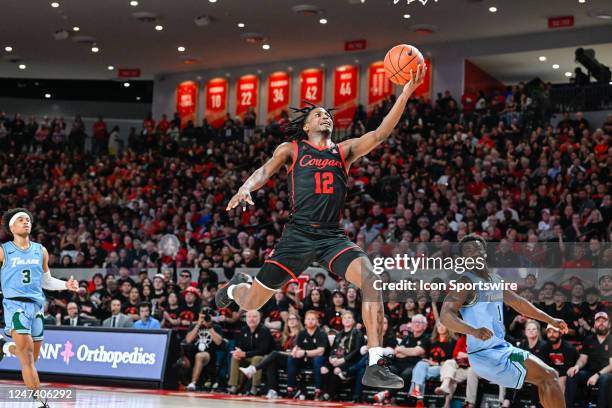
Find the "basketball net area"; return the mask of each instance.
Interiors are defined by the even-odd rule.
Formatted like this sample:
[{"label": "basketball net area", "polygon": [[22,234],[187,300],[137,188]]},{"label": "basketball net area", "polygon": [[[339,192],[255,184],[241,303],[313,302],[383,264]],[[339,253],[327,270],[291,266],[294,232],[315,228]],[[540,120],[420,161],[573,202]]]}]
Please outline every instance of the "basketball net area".
[{"label": "basketball net area", "polygon": [[[428,0],[406,0],[406,4],[408,4],[408,5],[416,1],[418,1],[424,6],[427,4]],[[393,4],[397,4],[403,1],[401,0],[393,0]],[[434,0],[432,1],[438,2],[438,0]]]}]

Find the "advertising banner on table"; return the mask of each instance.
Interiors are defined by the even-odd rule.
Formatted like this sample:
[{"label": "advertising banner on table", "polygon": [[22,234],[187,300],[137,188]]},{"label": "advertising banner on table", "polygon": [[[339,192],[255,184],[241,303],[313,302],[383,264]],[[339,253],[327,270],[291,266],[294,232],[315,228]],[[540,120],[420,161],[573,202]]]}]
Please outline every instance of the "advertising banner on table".
[{"label": "advertising banner on table", "polygon": [[225,118],[228,108],[227,104],[228,100],[227,96],[228,94],[228,81],[224,78],[213,78],[207,82],[206,87],[205,117],[209,125],[215,128],[221,127],[224,124]]},{"label": "advertising banner on table", "polygon": [[289,73],[285,72],[274,72],[268,76],[267,89],[267,116],[272,117],[276,119],[280,118],[280,115],[283,110],[288,111],[290,100],[290,93],[291,77]]},{"label": "advertising banner on table", "polygon": [[197,101],[197,97],[198,85],[193,81],[186,81],[179,84],[176,91],[176,109],[181,119],[181,127],[184,127],[190,119],[194,124],[196,123]]},{"label": "advertising banner on table", "polygon": [[259,78],[255,75],[244,75],[238,79],[236,86],[236,116],[242,117],[249,107],[253,107],[257,112],[258,99]]},{"label": "advertising banner on table", "polygon": [[301,72],[300,77],[300,107],[304,107],[304,101],[308,101],[316,105],[323,105],[324,97],[324,70],[317,68],[310,68],[312,69],[307,69]]},{"label": "advertising banner on table", "polygon": [[334,120],[336,127],[345,128],[349,126],[353,118],[358,102],[359,72],[358,66],[350,65],[344,65],[336,68],[334,74],[334,107],[336,110],[334,113]]},{"label": "advertising banner on table", "polygon": [[377,104],[392,94],[393,90],[393,85],[389,79],[387,79],[384,68],[384,61],[378,61],[371,64],[368,69],[368,113],[370,113]]},{"label": "advertising banner on table", "polygon": [[[48,374],[74,375],[92,377],[104,377],[141,380],[161,381],[164,373],[164,366],[168,347],[169,335],[167,331],[112,331],[93,329],[61,329],[45,328],[44,340],[36,366],[38,372]],[[19,360],[15,357],[5,356],[0,365],[0,370],[20,371]]]},{"label": "advertising banner on table", "polygon": [[418,97],[422,96],[426,98],[431,98],[432,82],[432,65],[430,59],[425,59],[425,65],[427,66],[427,70],[424,81],[415,91],[414,96]]}]

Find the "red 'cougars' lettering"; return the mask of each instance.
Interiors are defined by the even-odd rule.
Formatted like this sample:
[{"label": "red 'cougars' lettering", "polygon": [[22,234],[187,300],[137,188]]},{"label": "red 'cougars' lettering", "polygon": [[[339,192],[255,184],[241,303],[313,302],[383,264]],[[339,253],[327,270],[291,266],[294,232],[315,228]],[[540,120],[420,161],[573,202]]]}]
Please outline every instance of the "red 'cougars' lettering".
[{"label": "red 'cougars' lettering", "polygon": [[310,155],[304,155],[299,162],[301,167],[314,166],[320,169],[330,166],[331,167],[335,167],[342,168],[342,164],[340,160],[326,159],[320,159],[314,158]]}]

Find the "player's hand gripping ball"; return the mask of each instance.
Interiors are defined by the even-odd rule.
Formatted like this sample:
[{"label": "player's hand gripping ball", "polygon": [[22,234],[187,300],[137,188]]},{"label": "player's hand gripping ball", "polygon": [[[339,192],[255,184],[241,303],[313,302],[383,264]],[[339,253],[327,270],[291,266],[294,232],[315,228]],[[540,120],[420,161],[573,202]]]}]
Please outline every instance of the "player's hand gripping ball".
[{"label": "player's hand gripping ball", "polygon": [[420,51],[415,47],[405,44],[399,44],[390,49],[387,53],[384,59],[384,68],[388,79],[392,82],[398,85],[404,85],[412,80],[411,73],[416,74],[419,66],[424,66],[424,59]]}]

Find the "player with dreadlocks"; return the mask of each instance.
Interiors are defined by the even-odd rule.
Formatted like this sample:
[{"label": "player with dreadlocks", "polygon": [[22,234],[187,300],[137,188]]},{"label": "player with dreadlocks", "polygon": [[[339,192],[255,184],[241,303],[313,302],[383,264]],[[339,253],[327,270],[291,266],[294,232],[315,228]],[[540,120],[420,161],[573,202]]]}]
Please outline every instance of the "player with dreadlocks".
[{"label": "player with dreadlocks", "polygon": [[[3,228],[13,236],[13,240],[0,245],[0,279],[4,298],[3,302],[5,323],[5,333],[15,341],[8,343],[0,336],[0,361],[5,355],[17,357],[20,361],[24,383],[28,389],[35,391],[40,390],[40,382],[35,366],[43,340],[43,305],[45,301],[44,289],[57,291],[66,289],[77,292],[79,283],[71,277],[68,281],[57,279],[51,276],[48,264],[49,255],[45,247],[29,240],[33,219],[28,209],[16,208],[6,212],[2,218]],[[48,407],[47,401],[33,393],[39,408]]]},{"label": "player with dreadlocks", "polygon": [[[379,388],[399,389],[403,387],[403,380],[389,370],[383,357],[383,311],[382,294],[374,288],[373,283],[376,279],[371,262],[364,251],[348,239],[340,225],[347,189],[348,171],[351,164],[374,149],[387,139],[399,121],[411,95],[424,79],[427,67],[420,64],[415,75],[410,72],[410,81],[406,83],[401,94],[378,128],[359,137],[347,140],[337,144],[332,141],[333,119],[330,110],[312,105],[295,111],[301,115],[287,128],[294,140],[279,145],[269,160],[249,177],[228,203],[227,211],[240,205],[253,204],[250,192],[260,189],[283,165],[287,166],[289,190],[292,206],[290,221],[284,228],[281,239],[253,281],[245,274],[235,274],[225,287],[217,291],[216,304],[220,307],[227,307],[233,301],[245,310],[258,310],[290,279],[294,279],[315,261],[327,268],[329,272],[342,277],[362,289],[364,297],[362,314],[368,337],[369,363],[362,381],[364,385]],[[313,350],[305,350],[299,343],[291,355],[301,361],[312,362],[312,358],[320,356],[323,345],[316,345]],[[296,384],[289,384],[291,389]]]}]

